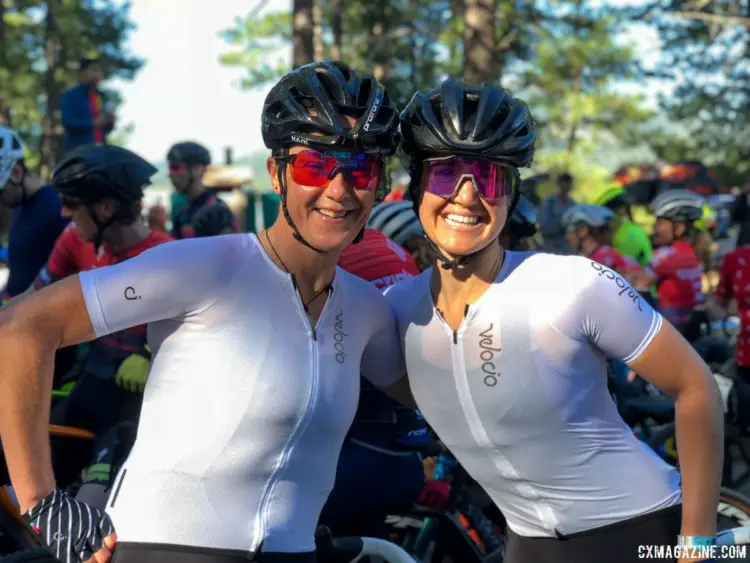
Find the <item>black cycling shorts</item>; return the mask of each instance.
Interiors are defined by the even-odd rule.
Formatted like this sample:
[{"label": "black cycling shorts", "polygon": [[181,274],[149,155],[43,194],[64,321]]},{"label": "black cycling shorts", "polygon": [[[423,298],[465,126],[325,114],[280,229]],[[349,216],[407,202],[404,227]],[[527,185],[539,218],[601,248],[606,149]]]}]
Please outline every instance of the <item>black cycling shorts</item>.
[{"label": "black cycling shorts", "polygon": [[217,550],[184,546],[157,544],[124,542],[118,544],[111,563],[316,563],[315,552],[294,553],[261,552],[252,557],[247,551]]},{"label": "black cycling shorts", "polygon": [[[552,538],[526,537],[517,535],[508,527],[506,549],[504,563],[632,563],[643,558],[647,546],[661,545],[675,548],[681,525],[681,504],[613,524],[574,534]],[[663,563],[675,562],[675,559],[660,559]]]}]

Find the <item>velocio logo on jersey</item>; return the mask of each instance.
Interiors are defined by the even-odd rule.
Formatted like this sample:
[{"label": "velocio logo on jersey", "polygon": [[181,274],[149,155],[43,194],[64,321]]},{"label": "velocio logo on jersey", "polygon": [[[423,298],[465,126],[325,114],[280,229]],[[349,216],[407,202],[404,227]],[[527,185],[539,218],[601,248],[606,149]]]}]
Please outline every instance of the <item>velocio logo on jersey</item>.
[{"label": "velocio logo on jersey", "polygon": [[597,271],[599,276],[608,279],[613,280],[615,284],[621,290],[617,293],[621,296],[625,294],[638,308],[639,311],[642,311],[640,300],[640,295],[623,279],[617,275],[610,269],[596,262],[592,261],[591,262],[592,267]]},{"label": "velocio logo on jersey", "polygon": [[346,360],[345,343],[345,339],[347,335],[344,331],[343,310],[342,310],[335,316],[334,333],[333,337],[334,339],[335,359],[339,364],[343,364]]},{"label": "velocio logo on jersey", "polygon": [[480,359],[482,362],[481,368],[484,375],[483,381],[486,386],[492,387],[496,386],[500,375],[495,364],[495,354],[501,351],[500,346],[495,347],[495,343],[493,337],[493,330],[494,326],[491,322],[489,327],[480,333],[481,338],[479,343],[480,349]]}]

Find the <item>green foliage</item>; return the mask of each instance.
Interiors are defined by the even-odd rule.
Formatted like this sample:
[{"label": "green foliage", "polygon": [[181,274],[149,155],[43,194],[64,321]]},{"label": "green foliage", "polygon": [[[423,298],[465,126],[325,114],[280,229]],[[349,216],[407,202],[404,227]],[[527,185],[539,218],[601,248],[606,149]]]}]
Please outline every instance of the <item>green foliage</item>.
[{"label": "green foliage", "polygon": [[[653,143],[655,151],[672,159],[696,159],[710,165],[731,185],[739,184],[750,171],[750,68],[747,63],[750,52],[750,28],[747,24],[750,8],[746,2],[686,2],[675,0],[653,0],[647,5],[650,15],[662,38],[664,56],[653,71],[654,75],[671,83],[674,89],[670,95],[661,97],[661,106],[681,130],[676,141],[668,135],[656,135]],[[733,17],[746,18],[737,22]],[[691,17],[685,17],[685,12],[691,12]]]},{"label": "green foliage", "polygon": [[[4,1],[2,46],[0,44],[0,111],[22,135],[30,150],[29,162],[33,165],[40,161],[40,153],[43,148],[43,121],[48,123],[55,138],[49,146],[53,151],[62,132],[59,123],[59,99],[62,92],[75,83],[77,61],[84,57],[99,57],[106,76],[132,79],[144,61],[132,55],[127,48],[127,40],[134,27],[128,16],[130,6],[128,2],[114,3],[97,0],[61,0],[44,2],[29,0]],[[115,109],[121,100],[116,92],[111,92],[109,100]],[[48,81],[49,63],[54,65],[53,81]],[[54,155],[47,155],[46,161],[54,160]]]},{"label": "green foliage", "polygon": [[626,146],[634,141],[632,131],[635,126],[649,119],[652,113],[645,108],[643,96],[635,94],[626,94],[615,90],[623,81],[636,79],[633,50],[630,45],[618,44],[612,36],[616,22],[613,18],[606,16],[587,20],[571,33],[561,29],[548,31],[537,44],[532,62],[524,72],[525,96],[541,128],[541,136],[544,143],[572,152],[578,143],[584,141],[595,150],[603,137],[613,137]]}]

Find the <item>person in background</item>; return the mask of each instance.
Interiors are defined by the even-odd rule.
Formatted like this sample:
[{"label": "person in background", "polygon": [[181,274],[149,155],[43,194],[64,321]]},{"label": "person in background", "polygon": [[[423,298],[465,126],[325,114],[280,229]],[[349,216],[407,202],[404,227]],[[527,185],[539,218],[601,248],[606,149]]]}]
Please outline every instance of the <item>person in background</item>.
[{"label": "person in background", "polygon": [[172,226],[172,236],[176,239],[195,237],[193,219],[200,209],[206,206],[225,205],[213,192],[205,187],[202,180],[207,168],[211,162],[211,155],[205,147],[195,142],[185,141],[173,145],[168,152],[167,156],[170,180],[177,192],[186,196],[189,201],[173,215]]},{"label": "person in background", "polygon": [[630,205],[627,198],[627,193],[623,186],[617,183],[613,183],[604,187],[597,197],[593,199],[592,204],[605,206],[614,212],[611,224],[613,234],[612,245],[618,252],[635,260],[644,268],[649,262],[653,254],[651,240],[641,226],[634,222]]},{"label": "person in background", "polygon": [[404,172],[394,176],[392,190],[384,197],[384,202],[398,202],[403,201],[409,181],[409,174]]},{"label": "person in background", "polygon": [[164,234],[167,234],[166,224],[169,218],[169,216],[160,198],[157,202],[148,209],[147,220],[147,224],[152,231],[160,232]]},{"label": "person in background", "polygon": [[61,100],[61,121],[65,131],[64,140],[64,148],[67,152],[79,146],[89,144],[106,144],[107,136],[114,128],[116,121],[114,114],[109,110],[105,96],[98,86],[103,78],[102,69],[97,59],[87,58],[80,61],[78,73],[78,84],[64,93]]},{"label": "person in background", "polygon": [[737,246],[744,246],[750,244],[750,180],[743,185],[742,191],[735,200],[732,212],[732,223],[736,223],[740,226],[737,240]]},{"label": "person in background", "polygon": [[[338,462],[334,486],[320,515],[319,523],[329,528],[334,536],[364,536],[386,537],[385,521],[388,514],[399,514],[409,511],[419,498],[424,486],[424,471],[418,449],[430,443],[429,433],[420,412],[400,405],[365,379],[361,377],[359,404],[353,422],[342,447]],[[339,267],[369,282],[382,292],[392,285],[419,274],[419,269],[407,250],[375,229],[366,228],[361,242],[347,246],[338,263]]]},{"label": "person in background", "polygon": [[543,250],[555,254],[571,254],[571,249],[565,237],[565,230],[562,223],[562,218],[565,211],[576,203],[570,196],[573,186],[573,178],[570,174],[564,173],[559,176],[557,181],[558,191],[545,199],[539,207],[539,228],[543,238]]},{"label": "person in background", "polygon": [[411,200],[399,202],[384,202],[374,207],[367,222],[367,228],[379,231],[388,238],[407,250],[415,262],[420,272],[431,266],[435,257],[434,251],[430,247],[424,235],[424,231],[414,210],[414,206]]},{"label": "person in background", "polygon": [[10,271],[6,286],[0,292],[0,304],[22,293],[27,289],[46,262],[56,242],[69,220],[61,216],[62,207],[59,196],[51,186],[46,185],[36,176],[30,173],[24,162],[24,150],[22,141],[14,130],[0,126],[0,205],[13,209],[12,221],[8,241],[8,266]]},{"label": "person in background", "polygon": [[216,204],[209,206],[205,206],[198,211],[193,219],[194,236],[199,237],[215,236],[234,233],[238,232],[236,219],[230,209],[224,204]]},{"label": "person in background", "polygon": [[740,330],[737,341],[736,350],[736,374],[746,383],[750,384],[750,286],[747,282],[750,277],[750,245],[744,244],[725,254],[719,272],[719,282],[714,295],[707,303],[710,316],[714,319],[726,318],[729,313],[730,302],[735,301],[740,319]]},{"label": "person in background", "polygon": [[702,283],[703,270],[691,242],[694,230],[694,223],[702,217],[705,200],[700,196],[687,190],[678,189],[661,193],[650,205],[656,219],[653,238],[656,249],[646,270],[657,288],[659,310],[685,337],[691,343],[699,336],[700,315],[704,302]]}]

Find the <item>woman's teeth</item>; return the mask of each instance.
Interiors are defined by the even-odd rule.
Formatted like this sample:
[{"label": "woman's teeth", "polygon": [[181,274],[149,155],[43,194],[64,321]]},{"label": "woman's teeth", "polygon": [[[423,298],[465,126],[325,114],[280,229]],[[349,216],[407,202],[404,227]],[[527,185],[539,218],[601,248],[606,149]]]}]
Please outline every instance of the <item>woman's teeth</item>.
[{"label": "woman's teeth", "polygon": [[469,216],[453,214],[449,214],[444,217],[445,221],[449,224],[457,226],[470,226],[476,224],[479,220],[479,216]]},{"label": "woman's teeth", "polygon": [[340,218],[345,216],[347,212],[345,211],[334,211],[323,209],[318,209],[318,211],[322,214],[332,218]]}]

